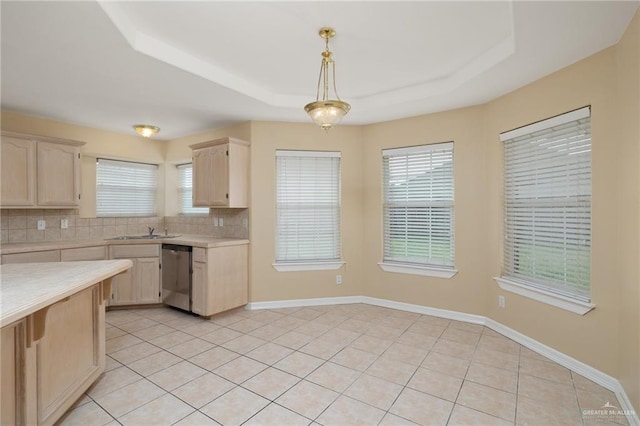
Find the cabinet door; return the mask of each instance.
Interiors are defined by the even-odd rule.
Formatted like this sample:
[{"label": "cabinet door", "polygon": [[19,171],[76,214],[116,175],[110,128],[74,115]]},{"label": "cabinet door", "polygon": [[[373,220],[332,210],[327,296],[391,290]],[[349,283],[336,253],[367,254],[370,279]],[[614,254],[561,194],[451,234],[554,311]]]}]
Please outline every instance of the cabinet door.
[{"label": "cabinet door", "polygon": [[161,301],[160,278],[160,270],[159,268],[160,262],[159,258],[140,258],[135,260],[135,269],[134,278],[135,286],[137,291],[136,300],[137,303],[158,303]]},{"label": "cabinet door", "polygon": [[78,206],[80,192],[79,163],[80,147],[47,142],[37,142],[37,195],[38,205],[45,206]]},{"label": "cabinet door", "polygon": [[111,305],[127,305],[136,303],[136,299],[133,284],[133,279],[137,265],[136,259],[131,259],[133,263],[133,267],[125,272],[115,276],[112,280],[112,297],[109,303]]},{"label": "cabinet door", "polygon": [[192,267],[193,272],[192,275],[192,292],[191,296],[192,300],[192,311],[197,314],[207,316],[206,300],[207,276],[207,270],[206,263],[200,262],[193,262]]},{"label": "cabinet door", "polygon": [[219,278],[222,284],[224,299],[224,308],[225,310],[248,304],[248,246],[244,245],[235,246],[225,247],[226,250],[220,252],[220,259],[221,261]]},{"label": "cabinet door", "polygon": [[207,147],[203,149],[194,150],[192,162],[193,170],[192,192],[193,196],[193,206],[200,207],[209,207],[209,191],[211,184],[211,176],[210,151]]},{"label": "cabinet door", "polygon": [[35,205],[35,168],[36,160],[35,141],[6,136],[2,137],[1,153],[2,157],[1,164],[1,202],[2,207],[15,206],[31,206]]},{"label": "cabinet door", "polygon": [[211,181],[209,191],[209,205],[212,206],[224,207],[229,205],[229,159],[228,154],[229,144],[210,147],[211,152],[210,154],[211,174]]}]

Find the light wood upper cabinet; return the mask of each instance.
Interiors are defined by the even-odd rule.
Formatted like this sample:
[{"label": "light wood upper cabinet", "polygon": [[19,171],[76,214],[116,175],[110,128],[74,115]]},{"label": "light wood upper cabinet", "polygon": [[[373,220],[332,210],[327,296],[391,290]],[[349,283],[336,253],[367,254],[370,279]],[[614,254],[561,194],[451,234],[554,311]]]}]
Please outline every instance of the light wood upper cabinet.
[{"label": "light wood upper cabinet", "polygon": [[53,208],[78,207],[80,200],[80,147],[85,144],[81,142],[2,132],[2,168],[1,173],[2,181],[0,201],[2,208]]},{"label": "light wood upper cabinet", "polygon": [[249,143],[238,139],[230,138],[223,138],[212,141],[197,144],[189,146],[193,149],[193,205],[197,207],[215,207],[244,208],[248,207],[249,157]]},{"label": "light wood upper cabinet", "polygon": [[1,201],[2,207],[23,207],[35,205],[35,184],[36,146],[35,141],[2,135],[2,152],[1,171],[2,175],[1,194]]},{"label": "light wood upper cabinet", "polygon": [[80,198],[80,147],[40,141],[37,144],[37,203],[41,206],[78,206]]}]

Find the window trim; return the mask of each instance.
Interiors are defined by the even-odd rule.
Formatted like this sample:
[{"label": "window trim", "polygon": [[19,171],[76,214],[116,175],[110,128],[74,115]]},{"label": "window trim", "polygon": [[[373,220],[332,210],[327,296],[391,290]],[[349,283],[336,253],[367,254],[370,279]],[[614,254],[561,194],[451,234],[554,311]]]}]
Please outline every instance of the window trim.
[{"label": "window trim", "polygon": [[513,293],[553,306],[581,315],[584,315],[595,308],[596,304],[581,301],[537,288],[531,285],[525,280],[518,280],[508,277],[503,276],[501,277],[493,277],[500,288],[506,291]]},{"label": "window trim", "polygon": [[415,275],[450,279],[459,272],[454,268],[441,268],[432,266],[414,265],[407,263],[402,263],[386,262],[378,262],[379,267],[386,272]]},{"label": "window trim", "polygon": [[275,261],[272,265],[275,270],[279,272],[311,271],[328,270],[337,270],[342,268],[347,262],[341,260],[340,261],[314,262],[283,262],[277,263]]},{"label": "window trim", "polygon": [[[444,149],[450,149],[452,153],[452,167],[454,160],[453,156],[454,146],[454,141],[443,142],[424,144],[394,148],[382,149],[383,164],[382,175],[382,248],[382,260],[377,264],[381,269],[386,272],[441,278],[449,279],[456,275],[458,271],[455,266],[455,182],[453,182],[453,198],[451,204],[453,218],[451,227],[453,248],[453,265],[422,264],[392,260],[385,260],[384,255],[385,203],[386,205],[384,175],[385,171],[384,166],[384,155],[406,155],[416,153],[421,153]],[[454,180],[455,171],[452,169],[451,176],[452,180]]]}]

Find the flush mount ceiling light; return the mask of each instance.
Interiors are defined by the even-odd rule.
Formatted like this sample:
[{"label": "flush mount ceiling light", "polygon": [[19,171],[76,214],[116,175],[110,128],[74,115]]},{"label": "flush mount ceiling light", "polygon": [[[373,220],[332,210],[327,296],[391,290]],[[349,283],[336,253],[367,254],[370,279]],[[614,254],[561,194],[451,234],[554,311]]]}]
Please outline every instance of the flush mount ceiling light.
[{"label": "flush mount ceiling light", "polygon": [[140,124],[135,124],[137,125],[133,125],[134,130],[139,134],[144,137],[148,138],[158,133],[160,129],[156,126]]},{"label": "flush mount ceiling light", "polygon": [[[329,27],[324,27],[319,30],[319,34],[325,41],[325,50],[322,54],[322,61],[318,83],[316,101],[307,104],[304,108],[314,122],[326,131],[338,123],[349,111],[351,107],[348,103],[341,101],[337,93],[335,79],[335,62],[332,57],[332,52],[329,51],[329,39],[335,36],[336,33],[334,29]],[[328,93],[330,84],[330,76],[333,82],[332,86],[336,100],[329,99]],[[320,99],[320,91],[322,85],[322,97]],[[331,76],[329,73],[329,68],[331,68]]]}]

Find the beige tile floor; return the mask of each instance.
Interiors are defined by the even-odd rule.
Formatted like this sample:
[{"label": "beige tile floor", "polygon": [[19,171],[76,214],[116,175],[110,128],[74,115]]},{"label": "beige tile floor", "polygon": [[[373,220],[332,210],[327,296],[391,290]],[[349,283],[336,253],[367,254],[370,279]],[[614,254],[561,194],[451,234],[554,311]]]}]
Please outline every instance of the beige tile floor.
[{"label": "beige tile floor", "polygon": [[62,425],[311,425],[509,425],[586,425],[608,423],[628,424],[624,417],[583,415],[584,410],[598,410],[608,403],[620,407],[615,395],[610,391],[483,326],[362,304],[250,311],[240,309],[206,320],[167,308],[120,310],[107,312],[107,364],[105,373],[62,419]]}]

